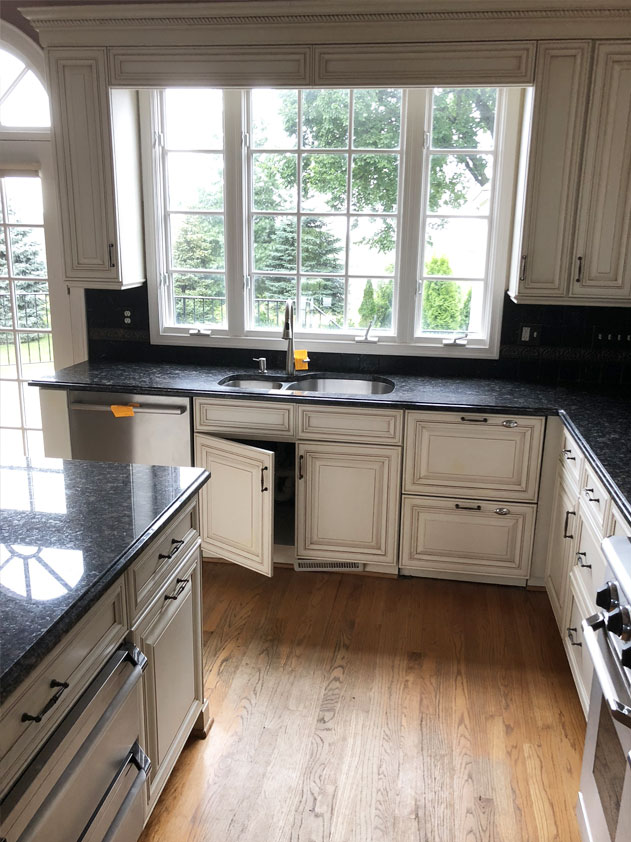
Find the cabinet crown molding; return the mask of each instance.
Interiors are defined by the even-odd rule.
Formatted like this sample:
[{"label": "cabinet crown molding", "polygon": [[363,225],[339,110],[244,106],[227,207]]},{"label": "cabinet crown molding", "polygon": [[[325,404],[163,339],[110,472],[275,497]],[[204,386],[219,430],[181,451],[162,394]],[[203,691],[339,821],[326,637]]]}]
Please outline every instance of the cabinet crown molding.
[{"label": "cabinet crown molding", "polygon": [[[336,27],[347,27],[363,41],[367,36],[349,28],[359,26],[370,33],[375,41],[399,41],[433,37],[433,30],[450,29],[452,39],[457,28],[472,24],[482,27],[474,36],[480,40],[493,40],[511,29],[513,37],[520,37],[517,29],[528,23],[528,38],[538,37],[529,27],[540,29],[541,37],[550,38],[550,27],[586,23],[592,25],[631,22],[631,6],[624,0],[555,0],[439,0],[395,0],[386,11],[381,0],[328,0],[296,2],[279,0],[275,2],[120,4],[23,8],[21,12],[43,36],[41,40],[47,46],[69,42],[62,36],[65,30],[82,31],[81,40],[91,32],[93,44],[98,29],[107,28],[98,36],[98,43],[130,43],[130,30],[142,30],[141,39],[144,44],[161,41],[165,30],[196,28],[195,43],[213,43],[222,36],[217,27],[243,29],[245,43],[253,29],[261,28],[276,33],[287,27],[293,31],[300,27],[311,29],[314,44],[330,32],[333,41],[339,40],[334,31]],[[462,40],[468,40],[466,28],[462,30]],[[383,25],[391,27],[384,38]],[[489,26],[488,36],[484,34],[483,26]]]}]

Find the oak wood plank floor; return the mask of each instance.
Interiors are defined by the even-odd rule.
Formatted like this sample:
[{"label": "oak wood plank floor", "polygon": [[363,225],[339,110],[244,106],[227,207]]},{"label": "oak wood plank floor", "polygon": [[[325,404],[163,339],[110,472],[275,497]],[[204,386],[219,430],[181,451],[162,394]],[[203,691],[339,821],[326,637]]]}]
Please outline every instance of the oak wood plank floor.
[{"label": "oak wood plank floor", "polygon": [[145,842],[579,842],[574,809],[578,787],[585,723],[546,594],[513,588],[422,579],[391,579],[279,569],[271,581],[232,565],[204,563],[203,583],[206,692],[215,722],[207,741],[189,740],[140,840]]}]

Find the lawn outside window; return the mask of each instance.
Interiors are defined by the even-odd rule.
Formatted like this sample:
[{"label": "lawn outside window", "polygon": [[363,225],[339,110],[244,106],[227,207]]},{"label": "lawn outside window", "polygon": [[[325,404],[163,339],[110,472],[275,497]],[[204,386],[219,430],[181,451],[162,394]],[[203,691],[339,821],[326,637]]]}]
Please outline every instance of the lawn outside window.
[{"label": "lawn outside window", "polygon": [[[295,301],[297,340],[313,350],[401,354],[410,353],[496,356],[509,250],[522,96],[521,89],[497,88],[242,90],[176,89],[142,93],[144,147],[152,343],[222,345],[271,349],[284,347],[281,336],[285,300]],[[369,326],[378,343],[357,345]]]}]

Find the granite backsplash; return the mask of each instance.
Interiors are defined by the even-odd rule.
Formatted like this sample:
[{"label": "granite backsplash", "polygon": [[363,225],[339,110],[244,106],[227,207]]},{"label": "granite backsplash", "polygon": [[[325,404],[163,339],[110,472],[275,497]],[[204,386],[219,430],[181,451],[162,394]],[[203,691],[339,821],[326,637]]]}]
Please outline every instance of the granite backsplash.
[{"label": "granite backsplash", "polygon": [[[340,354],[309,352],[313,370],[379,372],[436,376],[495,377],[564,385],[581,383],[631,387],[631,332],[631,309],[620,307],[552,306],[516,304],[507,295],[504,302],[500,354],[497,360],[461,359],[363,354]],[[123,291],[86,290],[86,301],[90,360],[158,362],[248,366],[256,354],[251,349],[209,348],[151,345],[149,339],[149,319],[146,286]],[[520,341],[521,328],[525,325],[537,328],[538,344],[525,344]],[[269,368],[282,368],[284,356],[281,352],[266,351]],[[124,310],[131,310],[131,324],[124,325]]]}]

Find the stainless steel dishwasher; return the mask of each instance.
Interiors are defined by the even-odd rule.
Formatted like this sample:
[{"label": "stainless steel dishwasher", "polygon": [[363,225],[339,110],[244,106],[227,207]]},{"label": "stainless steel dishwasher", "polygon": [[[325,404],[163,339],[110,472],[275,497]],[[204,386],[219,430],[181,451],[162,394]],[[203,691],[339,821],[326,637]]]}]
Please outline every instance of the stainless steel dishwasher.
[{"label": "stainless steel dishwasher", "polygon": [[104,392],[70,391],[68,395],[70,433],[72,458],[101,461],[178,466],[190,466],[192,462],[191,441],[191,399],[175,397]]}]

